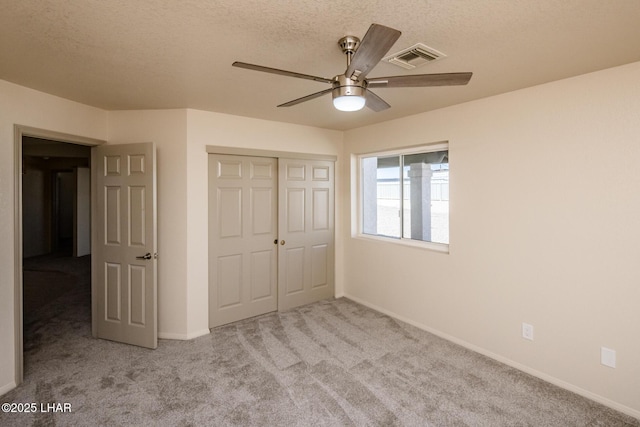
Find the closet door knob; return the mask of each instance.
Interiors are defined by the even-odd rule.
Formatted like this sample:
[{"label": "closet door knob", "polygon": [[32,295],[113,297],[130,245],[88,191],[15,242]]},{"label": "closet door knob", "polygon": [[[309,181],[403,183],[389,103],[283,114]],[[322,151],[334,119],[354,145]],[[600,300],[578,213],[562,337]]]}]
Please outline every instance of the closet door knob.
[{"label": "closet door knob", "polygon": [[281,245],[285,245],[285,240],[281,240],[280,243]]}]

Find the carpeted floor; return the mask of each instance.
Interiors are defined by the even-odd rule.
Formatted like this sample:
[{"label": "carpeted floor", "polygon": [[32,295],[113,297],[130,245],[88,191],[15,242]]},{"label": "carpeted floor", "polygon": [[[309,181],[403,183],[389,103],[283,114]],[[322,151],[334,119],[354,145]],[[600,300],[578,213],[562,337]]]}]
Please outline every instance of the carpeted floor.
[{"label": "carpeted floor", "polygon": [[54,299],[70,291],[83,285],[89,285],[91,270],[91,256],[75,257],[71,256],[69,251],[62,251],[54,253],[23,259],[23,308],[26,323],[32,318],[37,321],[43,316],[38,310]]},{"label": "carpeted floor", "polygon": [[210,335],[189,341],[161,340],[156,351],[91,338],[89,280],[79,280],[71,290],[39,307],[25,329],[25,383],[0,398],[0,402],[38,404],[71,404],[71,413],[0,413],[0,426],[63,426],[67,425],[136,426],[229,426],[394,426],[640,426],[639,421],[619,413],[345,299],[325,301],[285,312],[266,315],[215,329]]}]

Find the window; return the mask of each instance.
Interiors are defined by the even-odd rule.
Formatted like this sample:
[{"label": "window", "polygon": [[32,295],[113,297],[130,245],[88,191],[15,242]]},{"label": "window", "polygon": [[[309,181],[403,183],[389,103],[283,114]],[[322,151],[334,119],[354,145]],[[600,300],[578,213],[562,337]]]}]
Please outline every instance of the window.
[{"label": "window", "polygon": [[448,148],[447,144],[438,144],[430,147],[397,152],[360,156],[360,176],[361,230],[362,234],[396,239],[449,244],[449,169]]}]

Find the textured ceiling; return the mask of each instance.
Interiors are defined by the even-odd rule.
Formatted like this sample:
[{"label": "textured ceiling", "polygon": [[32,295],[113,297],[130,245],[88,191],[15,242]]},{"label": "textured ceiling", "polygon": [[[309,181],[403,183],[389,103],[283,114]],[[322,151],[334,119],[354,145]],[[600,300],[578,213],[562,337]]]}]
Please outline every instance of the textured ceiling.
[{"label": "textured ceiling", "polygon": [[[0,0],[0,79],[108,110],[191,108],[341,130],[349,129],[640,60],[640,0],[369,0],[359,3],[343,0],[33,0]],[[474,75],[468,86],[425,88],[383,88],[375,91],[393,107],[378,114],[368,109],[350,113],[334,111],[329,95],[290,108],[275,108],[279,104],[330,87],[326,84],[230,67],[235,60],[331,78],[345,71],[346,61],[336,42],[346,34],[362,37],[372,22],[403,31],[391,53],[421,42],[448,55],[445,59],[411,71],[381,62],[368,77],[407,74],[473,71]]]}]

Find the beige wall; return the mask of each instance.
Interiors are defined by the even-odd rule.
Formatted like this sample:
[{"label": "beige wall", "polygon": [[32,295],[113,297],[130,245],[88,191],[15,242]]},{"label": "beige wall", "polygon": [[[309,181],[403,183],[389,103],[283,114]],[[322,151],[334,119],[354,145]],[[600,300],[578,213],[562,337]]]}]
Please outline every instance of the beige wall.
[{"label": "beige wall", "polygon": [[105,140],[107,136],[107,115],[104,111],[59,98],[19,86],[0,80],[0,241],[7,243],[0,246],[0,395],[14,386],[16,360],[15,362],[14,285],[15,281],[14,268],[15,257],[21,255],[14,253],[14,236],[14,124],[16,124],[81,136]]},{"label": "beige wall", "polygon": [[51,249],[50,245],[51,231],[51,216],[48,209],[51,203],[51,189],[50,174],[48,170],[37,166],[32,166],[26,162],[23,165],[23,170],[28,169],[27,174],[23,173],[22,178],[23,197],[22,200],[23,258],[40,255],[48,253]]},{"label": "beige wall", "polygon": [[[450,143],[450,254],[350,237],[351,230],[344,230],[345,291],[346,295],[561,385],[640,417],[640,202],[640,62],[347,132],[345,136],[345,155],[446,140]],[[349,224],[355,193],[350,193],[351,182],[344,182],[343,221]],[[600,365],[601,345],[617,350],[617,369]],[[521,322],[535,325],[535,342],[521,338]],[[354,175],[347,162],[344,176]]]},{"label": "beige wall", "polygon": [[[208,168],[206,146],[210,145],[302,153],[325,154],[338,156],[337,169],[341,163],[343,132],[289,124],[194,110],[188,110],[187,164],[187,215],[188,257],[187,261],[188,281],[188,314],[189,336],[196,336],[202,331],[208,334],[208,231]],[[340,259],[339,249],[342,239],[338,238],[336,244],[336,259]],[[336,278],[336,292],[342,292],[342,282]],[[336,228],[340,230],[341,223],[337,217]],[[339,212],[340,207],[338,202],[335,209]],[[340,185],[338,176],[335,185]]]}]

